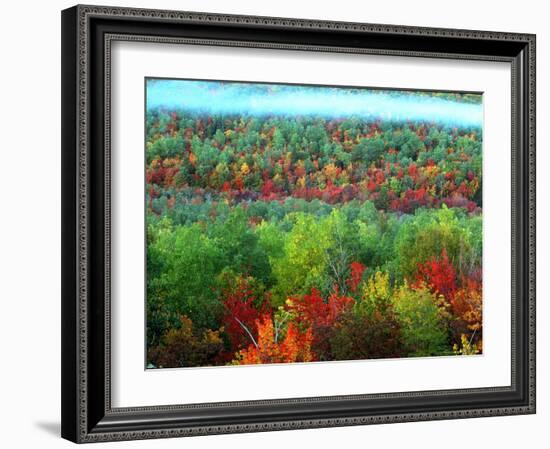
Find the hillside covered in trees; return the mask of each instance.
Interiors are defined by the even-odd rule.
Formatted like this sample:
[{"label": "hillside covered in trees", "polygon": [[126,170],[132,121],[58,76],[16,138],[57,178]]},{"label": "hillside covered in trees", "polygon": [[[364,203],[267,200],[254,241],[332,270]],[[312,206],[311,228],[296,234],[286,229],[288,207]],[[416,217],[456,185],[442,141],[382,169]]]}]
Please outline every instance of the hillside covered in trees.
[{"label": "hillside covered in trees", "polygon": [[[481,96],[370,90],[364,99],[361,89],[335,89],[252,84],[195,82],[196,86],[181,98],[169,91],[171,101],[160,102],[161,94],[149,95],[146,119],[147,315],[147,363],[150,368],[242,364],[298,362],[472,354],[482,351],[482,124],[471,116],[480,106]],[[311,88],[315,99],[332,94],[332,111],[313,106],[310,112],[281,105],[283,95],[299,96]],[[343,94],[352,113],[341,114],[338,102]],[[148,88],[152,93],[164,80],[149,80]],[[257,98],[267,98],[264,109],[257,109]],[[230,91],[233,107],[211,106],[227,103]],[[436,118],[416,113],[426,109]],[[235,97],[241,88],[249,97]],[[363,104],[372,105],[366,113]]]}]

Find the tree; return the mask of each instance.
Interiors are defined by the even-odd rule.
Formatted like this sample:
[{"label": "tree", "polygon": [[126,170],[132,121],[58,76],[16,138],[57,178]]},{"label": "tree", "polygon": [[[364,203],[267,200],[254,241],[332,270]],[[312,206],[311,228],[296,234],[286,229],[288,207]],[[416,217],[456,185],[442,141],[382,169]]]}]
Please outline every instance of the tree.
[{"label": "tree", "polygon": [[193,322],[183,314],[180,319],[180,324],[179,328],[172,328],[165,334],[160,344],[149,349],[148,354],[148,362],[158,368],[173,368],[182,367],[205,366],[217,364],[216,358],[219,357],[224,348],[223,342],[218,331],[207,330],[200,332],[194,329]]},{"label": "tree", "polygon": [[275,305],[282,305],[287,297],[300,293],[305,293],[313,286],[327,285],[326,270],[326,252],[332,243],[330,230],[325,221],[319,222],[311,214],[297,213],[291,217],[295,223],[285,240],[283,257],[273,260],[273,270],[277,283],[273,291]]},{"label": "tree", "polygon": [[164,226],[152,231],[155,235],[154,240],[148,247],[148,252],[155,254],[155,258],[162,260],[162,267],[160,271],[149,272],[147,291],[148,298],[162,298],[162,307],[169,314],[176,319],[181,315],[186,315],[200,328],[217,328],[222,308],[216,296],[217,276],[223,267],[222,255],[216,241],[205,236],[198,225],[188,226]]},{"label": "tree", "polygon": [[262,313],[269,310],[269,302],[258,298],[252,286],[252,278],[245,278],[241,276],[234,277],[226,275],[225,285],[221,291],[221,298],[223,302],[224,310],[222,320],[225,333],[228,335],[231,346],[234,350],[245,347],[251,342],[255,342],[257,338],[255,331],[255,323]]},{"label": "tree", "polygon": [[391,302],[391,289],[388,275],[377,271],[374,276],[368,279],[363,285],[360,296],[356,302],[351,303],[351,307],[346,308],[336,321],[329,335],[331,353],[333,358],[339,360],[392,357],[403,356],[401,330]]},{"label": "tree", "polygon": [[401,225],[396,237],[395,246],[400,270],[403,276],[409,279],[414,279],[418,266],[433,257],[441,255],[444,248],[448,258],[458,272],[471,265],[471,261],[475,258],[462,218],[457,210],[443,207],[437,210],[418,210],[413,217],[408,217]]},{"label": "tree", "polygon": [[412,356],[429,356],[450,353],[449,337],[446,330],[446,323],[447,315],[446,306],[443,300],[432,293],[426,288],[411,289],[406,283],[397,289],[392,297],[392,303],[400,324],[405,348],[407,353]]},{"label": "tree", "polygon": [[257,333],[258,335],[257,341],[252,342],[247,348],[242,350],[237,353],[233,362],[235,364],[253,364],[276,363],[303,362],[308,362],[314,360],[314,356],[311,350],[312,335],[311,329],[307,329],[302,333],[293,323],[289,323],[284,337],[281,341],[277,339],[272,319],[269,315],[265,315],[256,320]]},{"label": "tree", "polygon": [[382,315],[369,314],[361,310],[349,309],[342,314],[330,335],[330,343],[332,360],[354,360],[403,357],[400,326],[393,313]]},{"label": "tree", "polygon": [[299,327],[303,329],[310,329],[312,333],[312,346],[319,359],[324,360],[331,360],[330,341],[329,343],[331,333],[336,322],[342,313],[353,305],[353,299],[339,293],[337,284],[333,291],[325,301],[317,288],[312,288],[310,293],[299,296],[289,298],[285,305],[291,313]]},{"label": "tree", "polygon": [[335,208],[327,218],[323,222],[330,231],[332,241],[330,245],[326,250],[325,255],[328,273],[332,281],[332,285],[337,287],[343,294],[347,294],[348,284],[348,279],[350,271],[350,264],[356,256],[356,249],[358,246],[357,232],[354,223],[349,223],[341,211]]},{"label": "tree", "polygon": [[346,282],[351,292],[355,293],[362,279],[364,272],[366,268],[362,263],[354,261],[350,265],[350,276]]},{"label": "tree", "polygon": [[220,262],[222,266],[231,268],[235,273],[252,276],[267,284],[271,276],[271,269],[268,257],[264,250],[258,243],[258,236],[250,229],[245,211],[241,208],[233,208],[225,220],[214,223],[207,228],[207,235],[215,243],[220,254]]},{"label": "tree", "polygon": [[433,257],[423,263],[418,265],[418,269],[415,278],[417,283],[412,286],[426,284],[431,289],[432,293],[444,296],[447,301],[452,301],[456,292],[456,275],[454,267],[448,259],[446,250],[444,247],[440,257]]},{"label": "tree", "polygon": [[[481,279],[474,277],[462,278],[461,286],[456,292],[450,302],[451,313],[456,318],[451,323],[451,328],[453,335],[453,339],[458,347],[462,347],[464,351],[472,351],[481,352],[482,346],[482,288]],[[468,341],[466,346],[464,342],[465,338]]]}]

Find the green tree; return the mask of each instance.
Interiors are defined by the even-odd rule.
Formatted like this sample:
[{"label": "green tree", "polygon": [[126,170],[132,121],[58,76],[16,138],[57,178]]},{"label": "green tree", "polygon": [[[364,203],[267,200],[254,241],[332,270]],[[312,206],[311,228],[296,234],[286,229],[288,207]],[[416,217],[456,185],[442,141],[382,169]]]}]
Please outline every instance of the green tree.
[{"label": "green tree", "polygon": [[450,354],[451,350],[445,321],[446,311],[443,303],[425,288],[413,290],[405,284],[395,290],[392,298],[393,306],[399,321],[406,351],[410,356],[426,356]]},{"label": "green tree", "polygon": [[395,242],[395,246],[397,254],[397,261],[401,274],[407,278],[412,279],[419,265],[432,257],[438,257],[445,248],[449,258],[457,270],[462,272],[466,266],[472,266],[472,257],[475,257],[469,240],[469,236],[463,225],[464,219],[460,216],[461,212],[456,209],[448,209],[444,204],[441,209],[436,210],[418,209],[413,217],[404,220],[399,229]]},{"label": "green tree", "polygon": [[278,283],[273,289],[275,305],[281,305],[289,296],[307,292],[314,286],[318,287],[326,284],[326,252],[332,245],[331,229],[325,221],[318,222],[312,214],[296,213],[291,216],[294,223],[292,229],[285,240],[283,257],[273,260],[273,271]]}]

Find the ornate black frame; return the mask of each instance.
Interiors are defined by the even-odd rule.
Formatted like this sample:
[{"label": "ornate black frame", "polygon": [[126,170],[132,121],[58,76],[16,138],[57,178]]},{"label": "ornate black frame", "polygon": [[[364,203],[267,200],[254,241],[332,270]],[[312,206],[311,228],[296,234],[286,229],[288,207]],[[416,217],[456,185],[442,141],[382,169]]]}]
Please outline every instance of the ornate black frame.
[{"label": "ornate black frame", "polygon": [[[62,436],[75,442],[88,442],[366,424],[535,413],[535,35],[524,34],[321,21],[90,6],[78,6],[62,11]],[[110,201],[110,43],[115,40],[135,40],[153,42],[207,44],[248,47],[503,61],[510,63],[512,70],[512,311],[512,385],[508,387],[275,400],[130,408],[112,408],[110,402]]]}]

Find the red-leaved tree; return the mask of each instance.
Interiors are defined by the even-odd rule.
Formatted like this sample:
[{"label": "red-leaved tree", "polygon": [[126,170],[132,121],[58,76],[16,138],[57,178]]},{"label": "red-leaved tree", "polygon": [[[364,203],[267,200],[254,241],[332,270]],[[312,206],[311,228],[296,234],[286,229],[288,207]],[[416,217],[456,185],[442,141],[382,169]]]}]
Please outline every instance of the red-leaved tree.
[{"label": "red-leaved tree", "polygon": [[444,296],[447,301],[451,302],[457,288],[456,283],[456,272],[454,267],[448,257],[445,249],[443,249],[440,257],[432,257],[423,263],[419,264],[415,277],[415,282],[412,286],[413,288],[417,287],[423,283],[427,285],[433,293],[440,294]]},{"label": "red-leaved tree", "polygon": [[354,261],[350,265],[350,277],[346,280],[347,285],[352,293],[355,293],[362,279],[363,274],[366,268],[366,266],[359,262]]},{"label": "red-leaved tree", "polygon": [[237,350],[248,346],[248,344],[256,338],[256,322],[259,318],[268,308],[268,301],[265,301],[258,305],[257,297],[247,278],[240,276],[235,281],[222,289],[222,295],[224,307],[224,313],[222,319],[224,329],[229,338],[233,350]]},{"label": "red-leaved tree", "polygon": [[329,342],[330,334],[336,321],[345,310],[353,304],[353,298],[339,294],[339,290],[336,284],[332,293],[325,302],[318,289],[312,288],[310,294],[289,298],[287,305],[288,310],[293,313],[295,322],[302,328],[310,328],[313,336],[312,345],[315,353],[322,357],[330,351],[330,344]]}]

